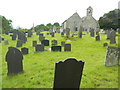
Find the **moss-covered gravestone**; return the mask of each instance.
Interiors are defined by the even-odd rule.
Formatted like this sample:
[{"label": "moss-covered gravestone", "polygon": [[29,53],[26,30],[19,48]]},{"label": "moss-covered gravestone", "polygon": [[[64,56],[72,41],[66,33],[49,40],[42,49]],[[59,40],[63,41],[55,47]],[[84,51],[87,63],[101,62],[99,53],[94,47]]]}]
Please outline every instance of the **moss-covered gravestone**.
[{"label": "moss-covered gravestone", "polygon": [[6,59],[8,72],[7,75],[16,74],[23,72],[23,62],[22,64],[23,56],[21,52],[19,52],[21,51],[14,47],[10,47],[9,46],[8,51],[6,55]]},{"label": "moss-covered gravestone", "polygon": [[78,61],[74,58],[68,58],[64,61],[60,61],[56,63],[55,68],[54,83],[54,88],[53,86],[54,90],[57,90],[57,88],[79,88],[80,86],[81,79],[82,77],[82,73],[84,65],[84,62],[82,61]]}]

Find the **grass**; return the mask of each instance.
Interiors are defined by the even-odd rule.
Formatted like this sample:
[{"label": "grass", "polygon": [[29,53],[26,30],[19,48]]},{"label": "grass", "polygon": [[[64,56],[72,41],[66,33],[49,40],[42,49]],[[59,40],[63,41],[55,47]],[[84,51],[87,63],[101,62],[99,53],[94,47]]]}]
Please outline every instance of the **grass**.
[{"label": "grass", "polygon": [[[27,43],[22,46],[25,47],[29,48],[29,54],[24,56],[23,65],[24,63],[24,73],[12,76],[7,76],[7,64],[5,61],[5,56],[9,46],[17,47],[16,46],[16,41],[12,41],[9,35],[3,35],[4,38],[8,40],[9,40],[9,45],[4,45],[4,43],[2,40],[2,84],[2,88],[51,88],[53,87],[54,77],[54,72],[55,62],[57,62],[60,60],[64,60],[69,57],[73,57],[77,59],[77,60],[81,60],[85,62],[82,78],[81,83],[81,88],[118,88],[118,68],[117,66],[109,67],[104,66],[104,62],[106,54],[106,48],[108,47],[103,47],[103,43],[107,42],[108,44],[110,40],[106,40],[106,35],[102,35],[101,33],[101,40],[99,41],[95,41],[95,38],[90,36],[89,34],[85,35],[84,34],[82,39],[80,38],[72,37],[70,38],[71,42],[67,42],[67,43],[71,43],[72,47],[72,51],[70,52],[64,52],[62,49],[62,52],[52,52],[48,50],[51,47],[49,46],[45,47],[46,51],[37,53],[34,53],[34,49],[32,46],[32,42],[33,40],[37,40],[40,43],[38,39],[38,35],[37,37],[35,33],[34,34],[30,39],[29,37]],[[58,40],[58,44],[60,45],[61,41],[66,41],[66,39],[65,37],[61,37],[60,34],[56,33],[54,38],[49,35],[46,35],[47,32],[43,32],[46,38],[46,39],[50,40],[50,41],[54,39]],[[119,44],[114,44],[111,46],[116,46]],[[20,47],[17,49],[21,49],[21,47]]]}]

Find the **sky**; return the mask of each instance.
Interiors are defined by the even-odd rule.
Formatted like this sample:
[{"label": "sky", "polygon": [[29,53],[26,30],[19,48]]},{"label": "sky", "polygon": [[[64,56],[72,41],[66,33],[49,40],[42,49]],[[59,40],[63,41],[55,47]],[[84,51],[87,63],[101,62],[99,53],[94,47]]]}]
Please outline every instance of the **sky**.
[{"label": "sky", "polygon": [[59,22],[60,24],[70,17],[71,16],[76,12],[80,15],[81,18],[85,16],[86,16],[86,10],[90,5],[93,9],[93,17],[97,20],[99,20],[100,17],[104,15],[104,13],[108,13],[110,11],[118,8],[118,4],[119,0],[0,0],[0,15],[4,16],[8,19],[11,19],[13,21],[12,24],[14,28],[16,28],[18,27],[30,29],[33,25],[34,22],[34,26],[42,24],[45,24]]}]

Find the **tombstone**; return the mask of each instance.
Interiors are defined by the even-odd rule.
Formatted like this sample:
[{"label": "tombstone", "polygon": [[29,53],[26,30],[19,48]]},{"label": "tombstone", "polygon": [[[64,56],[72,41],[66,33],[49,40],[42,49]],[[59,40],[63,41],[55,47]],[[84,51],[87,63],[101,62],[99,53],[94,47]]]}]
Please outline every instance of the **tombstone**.
[{"label": "tombstone", "polygon": [[39,41],[45,40],[45,37],[41,36],[39,36]]},{"label": "tombstone", "polygon": [[16,40],[16,35],[12,35],[12,40]]},{"label": "tombstone", "polygon": [[65,41],[61,41],[61,46],[64,46],[65,45]]},{"label": "tombstone", "polygon": [[118,65],[118,60],[120,59],[118,59],[120,55],[120,48],[109,46],[108,47],[106,53],[105,64],[104,62],[105,66],[111,66]]},{"label": "tombstone", "polygon": [[64,47],[64,51],[71,51],[71,44],[65,44]]},{"label": "tombstone", "polygon": [[51,47],[51,51],[60,51],[61,53],[61,46],[59,45],[55,45]]},{"label": "tombstone", "polygon": [[9,35],[9,31],[5,31],[5,34],[8,35]]},{"label": "tombstone", "polygon": [[23,41],[22,40],[18,40],[16,46],[17,47],[22,47]]},{"label": "tombstone", "polygon": [[4,38],[2,38],[2,41],[4,41]]},{"label": "tombstone", "polygon": [[106,32],[107,36],[107,40],[111,39],[110,38],[110,34],[111,30],[107,30]]},{"label": "tombstone", "polygon": [[110,33],[110,44],[115,44],[116,42],[116,33],[113,29]]},{"label": "tombstone", "polygon": [[99,31],[96,31],[96,35],[99,35]]},{"label": "tombstone", "polygon": [[80,86],[80,83],[82,78],[82,74],[84,66],[84,62],[80,60],[76,60],[75,58],[67,58],[66,60],[57,62],[55,65],[55,69],[54,82],[53,90],[57,90],[57,88],[71,88],[71,90],[72,90],[73,87],[73,90],[76,88],[76,90],[79,90]]},{"label": "tombstone", "polygon": [[107,44],[109,43],[104,43],[103,45],[104,47],[109,45]]},{"label": "tombstone", "polygon": [[42,44],[45,46],[49,46],[49,40],[42,40],[41,43]]},{"label": "tombstone", "polygon": [[35,52],[40,52],[44,51],[44,45],[42,44],[37,44],[35,47]]},{"label": "tombstone", "polygon": [[21,52],[19,52],[21,51],[14,47],[8,47],[8,51],[6,55],[6,59],[5,59],[7,63],[7,67],[8,71],[7,75],[17,74],[23,72],[23,62],[22,64],[23,56]]},{"label": "tombstone", "polygon": [[100,41],[100,35],[97,35],[96,37],[96,41]]},{"label": "tombstone", "polygon": [[46,33],[46,35],[49,35],[51,33]]},{"label": "tombstone", "polygon": [[82,38],[82,32],[79,32],[78,34],[78,38]]},{"label": "tombstone", "polygon": [[51,34],[52,38],[53,37],[55,36],[53,31]]},{"label": "tombstone", "polygon": [[52,40],[52,45],[57,45],[57,40]]},{"label": "tombstone", "polygon": [[66,37],[68,38],[70,34],[70,29],[68,28],[66,28]]},{"label": "tombstone", "polygon": [[43,36],[45,35],[41,33],[40,32],[39,37]]},{"label": "tombstone", "polygon": [[32,35],[32,31],[28,31],[28,37],[31,37]]},{"label": "tombstone", "polygon": [[36,35],[39,35],[40,33],[40,31],[38,29],[36,32]]},{"label": "tombstone", "polygon": [[17,36],[19,31],[18,31],[14,29],[13,34],[15,36]]},{"label": "tombstone", "polygon": [[20,49],[22,50],[21,51],[23,55],[29,54],[28,53],[28,48],[24,47]]},{"label": "tombstone", "polygon": [[33,48],[34,47],[37,45],[37,41],[33,41],[32,44]]},{"label": "tombstone", "polygon": [[6,41],[5,39],[4,44],[4,45],[8,45],[9,44],[7,39]]},{"label": "tombstone", "polygon": [[90,36],[93,37],[94,37],[94,29],[91,29],[90,32]]},{"label": "tombstone", "polygon": [[61,32],[61,36],[64,36],[64,32]]}]

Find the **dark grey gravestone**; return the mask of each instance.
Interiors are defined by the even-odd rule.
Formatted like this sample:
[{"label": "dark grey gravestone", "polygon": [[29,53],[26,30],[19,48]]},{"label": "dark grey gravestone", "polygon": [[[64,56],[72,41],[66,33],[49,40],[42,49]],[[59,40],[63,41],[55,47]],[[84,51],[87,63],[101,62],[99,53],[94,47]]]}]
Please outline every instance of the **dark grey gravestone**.
[{"label": "dark grey gravestone", "polygon": [[23,62],[22,64],[23,56],[21,52],[19,52],[21,51],[14,47],[10,47],[9,46],[8,51],[6,55],[6,59],[8,72],[7,75],[16,74],[23,72]]},{"label": "dark grey gravestone", "polygon": [[108,47],[106,53],[105,64],[104,62],[105,66],[111,66],[118,65],[118,60],[120,59],[118,59],[120,55],[120,48],[109,46]]},{"label": "dark grey gravestone", "polygon": [[9,31],[5,31],[5,34],[8,35],[9,35]]},{"label": "dark grey gravestone", "polygon": [[70,29],[68,28],[66,28],[66,37],[68,38],[70,35]]},{"label": "dark grey gravestone", "polygon": [[36,32],[36,35],[39,35],[40,33],[40,31],[38,29]]},{"label": "dark grey gravestone", "polygon": [[108,41],[110,38],[110,34],[111,30],[106,30],[107,38]]},{"label": "dark grey gravestone", "polygon": [[82,32],[79,32],[78,34],[78,38],[82,38]]},{"label": "dark grey gravestone", "polygon": [[35,52],[40,52],[44,51],[44,45],[43,44],[39,44],[35,46]]},{"label": "dark grey gravestone", "polygon": [[51,33],[46,33],[46,35],[49,35]]},{"label": "dark grey gravestone", "polygon": [[59,45],[55,45],[51,47],[51,51],[60,51],[61,53],[61,46]]},{"label": "dark grey gravestone", "polygon": [[29,54],[27,53],[29,52],[28,48],[24,47],[20,49],[22,50],[21,51],[23,55]]},{"label": "dark grey gravestone", "polygon": [[100,35],[99,35],[97,36],[96,37],[96,41],[100,41]]},{"label": "dark grey gravestone", "polygon": [[37,45],[37,41],[33,41],[32,44],[33,48],[34,47]]},{"label": "dark grey gravestone", "polygon": [[2,41],[4,41],[4,38],[2,38]]},{"label": "dark grey gravestone", "polygon": [[104,43],[103,45],[104,47],[108,46],[108,43]]},{"label": "dark grey gravestone", "polygon": [[28,37],[31,37],[32,35],[32,31],[28,31]]},{"label": "dark grey gravestone", "polygon": [[42,40],[41,43],[42,44],[45,46],[49,46],[49,40]]},{"label": "dark grey gravestone", "polygon": [[13,31],[13,35],[17,36],[19,31],[15,30]]},{"label": "dark grey gravestone", "polygon": [[116,33],[113,29],[110,33],[110,44],[115,44],[116,42]]},{"label": "dark grey gravestone", "polygon": [[22,47],[23,41],[22,40],[18,40],[16,46],[17,47]]},{"label": "dark grey gravestone", "polygon": [[9,44],[8,40],[5,40],[4,43],[4,45],[9,45]]},{"label": "dark grey gravestone", "polygon": [[12,35],[12,40],[16,40],[16,35]]},{"label": "dark grey gravestone", "polygon": [[64,51],[71,51],[71,44],[65,44],[64,47]]},{"label": "dark grey gravestone", "polygon": [[45,35],[41,33],[40,32],[39,37],[43,36]]},{"label": "dark grey gravestone", "polygon": [[65,45],[65,41],[61,41],[61,46],[64,46]]},{"label": "dark grey gravestone", "polygon": [[64,32],[61,32],[61,36],[64,36]]},{"label": "dark grey gravestone", "polygon": [[60,61],[55,64],[55,71],[54,80],[54,84],[53,89],[56,90],[59,88],[73,88],[73,90],[76,89],[74,90],[79,90],[80,84],[82,78],[82,74],[84,66],[84,62],[80,60],[79,61],[74,58],[68,58],[64,61]]},{"label": "dark grey gravestone", "polygon": [[94,29],[91,29],[90,32],[90,36],[93,37],[94,37]]},{"label": "dark grey gravestone", "polygon": [[57,40],[52,40],[52,45],[57,45]]},{"label": "dark grey gravestone", "polygon": [[99,31],[96,31],[96,35],[99,35]]}]

